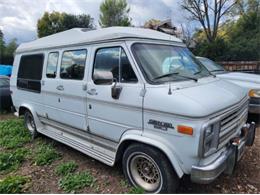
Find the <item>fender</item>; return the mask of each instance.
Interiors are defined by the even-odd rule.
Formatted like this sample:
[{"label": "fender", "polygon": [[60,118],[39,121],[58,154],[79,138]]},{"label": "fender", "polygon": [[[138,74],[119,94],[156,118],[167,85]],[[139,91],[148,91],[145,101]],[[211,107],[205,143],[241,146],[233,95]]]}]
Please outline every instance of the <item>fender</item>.
[{"label": "fender", "polygon": [[[184,173],[177,158],[176,159],[176,154],[173,153],[175,152],[171,150],[169,146],[167,146],[168,141],[163,139],[162,137],[159,139],[155,139],[160,137],[156,136],[158,137],[151,137],[149,133],[145,133],[145,131],[135,130],[130,130],[128,131],[127,131],[122,135],[118,148],[120,148],[120,145],[127,141],[134,141],[142,143],[153,146],[153,147],[157,148],[163,152],[168,158],[179,178],[181,178],[184,174]],[[118,153],[118,152],[119,151],[115,152]]]},{"label": "fender", "polygon": [[[39,120],[37,114],[35,110],[31,105],[26,103],[22,103],[19,107],[19,111],[21,107],[27,108],[32,114],[34,118],[35,124],[37,128],[37,130],[41,129],[43,128],[42,124]],[[20,117],[20,114],[18,110],[18,114]]]}]

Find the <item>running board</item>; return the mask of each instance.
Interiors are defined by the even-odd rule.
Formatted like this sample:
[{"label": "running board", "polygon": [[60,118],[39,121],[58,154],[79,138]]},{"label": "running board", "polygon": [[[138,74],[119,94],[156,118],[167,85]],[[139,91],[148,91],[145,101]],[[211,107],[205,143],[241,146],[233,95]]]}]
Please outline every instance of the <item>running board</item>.
[{"label": "running board", "polygon": [[38,131],[38,132],[47,136],[62,143],[71,147],[89,156],[106,164],[110,166],[113,166],[115,161],[116,152],[111,151],[97,145],[91,142],[74,135],[71,134],[60,130],[45,123],[44,122],[45,128],[36,130]]}]

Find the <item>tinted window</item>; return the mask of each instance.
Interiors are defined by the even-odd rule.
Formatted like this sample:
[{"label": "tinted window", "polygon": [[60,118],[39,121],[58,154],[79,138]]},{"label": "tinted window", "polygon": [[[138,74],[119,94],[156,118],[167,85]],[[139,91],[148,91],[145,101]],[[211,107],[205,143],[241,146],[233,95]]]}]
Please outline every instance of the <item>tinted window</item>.
[{"label": "tinted window", "polygon": [[40,92],[41,90],[41,84],[42,72],[44,57],[42,54],[36,54],[34,55],[30,55],[22,56],[20,62],[18,73],[17,85],[19,89],[24,89],[36,92]]},{"label": "tinted window", "polygon": [[47,65],[46,76],[49,78],[54,78],[56,77],[57,69],[59,54],[58,52],[51,52],[53,53],[49,53]]},{"label": "tinted window", "polygon": [[137,82],[137,78],[126,55],[126,54],[122,48],[118,47],[113,47],[115,48],[107,48],[99,49],[96,54],[94,67],[94,71],[108,71],[112,73],[114,78],[118,81],[123,82]]},{"label": "tinted window", "polygon": [[63,54],[60,71],[60,77],[64,79],[69,79],[82,80],[84,76],[84,71],[86,58],[87,52],[86,50],[74,50],[72,51],[65,51]]},{"label": "tinted window", "polygon": [[9,85],[9,79],[4,78],[0,78],[0,87],[7,86]]},{"label": "tinted window", "polygon": [[43,56],[42,54],[38,54],[36,55],[32,55],[22,56],[20,62],[20,64],[18,74],[18,78],[28,79],[35,80],[41,80],[42,76],[43,60]]}]

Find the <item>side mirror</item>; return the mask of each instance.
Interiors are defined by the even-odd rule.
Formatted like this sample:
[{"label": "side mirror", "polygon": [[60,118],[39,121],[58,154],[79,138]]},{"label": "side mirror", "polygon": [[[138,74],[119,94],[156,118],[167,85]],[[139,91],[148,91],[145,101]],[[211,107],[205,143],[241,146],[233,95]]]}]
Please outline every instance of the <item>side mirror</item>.
[{"label": "side mirror", "polygon": [[117,85],[117,81],[115,79],[115,82],[111,89],[111,95],[113,99],[119,99],[122,89],[122,87]]},{"label": "side mirror", "polygon": [[113,76],[112,72],[106,71],[94,71],[93,78],[94,83],[100,85],[111,85],[113,82]]}]

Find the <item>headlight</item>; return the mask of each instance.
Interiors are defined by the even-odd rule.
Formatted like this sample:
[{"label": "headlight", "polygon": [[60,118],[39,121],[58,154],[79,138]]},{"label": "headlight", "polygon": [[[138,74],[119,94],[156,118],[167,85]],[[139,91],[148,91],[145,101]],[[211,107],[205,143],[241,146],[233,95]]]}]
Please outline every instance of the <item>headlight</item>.
[{"label": "headlight", "polygon": [[218,146],[219,130],[219,123],[215,123],[206,127],[204,131],[203,148],[203,156],[207,156],[215,152]]},{"label": "headlight", "polygon": [[249,97],[250,97],[253,98],[251,97],[256,98],[260,98],[260,89],[253,89],[249,91]]}]

